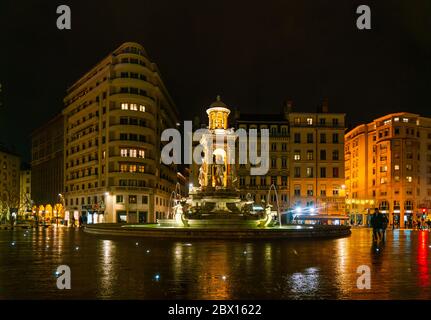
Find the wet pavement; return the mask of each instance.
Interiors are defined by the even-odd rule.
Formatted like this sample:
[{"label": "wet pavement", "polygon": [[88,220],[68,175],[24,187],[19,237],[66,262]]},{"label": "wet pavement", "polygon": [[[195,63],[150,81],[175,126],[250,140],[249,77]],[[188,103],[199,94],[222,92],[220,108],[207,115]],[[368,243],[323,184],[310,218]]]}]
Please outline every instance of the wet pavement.
[{"label": "wet pavement", "polygon": [[[249,299],[431,299],[431,252],[430,233],[426,231],[400,230],[388,231],[386,243],[378,248],[372,246],[370,229],[353,229],[350,237],[328,240],[244,241],[159,241],[139,238],[105,237],[90,235],[78,230],[63,228],[51,228],[36,230],[0,231],[0,299]],[[71,270],[71,290],[58,290],[56,284],[56,270],[59,265],[68,265]],[[362,265],[369,266],[371,273],[371,289],[357,289],[357,268]]]}]

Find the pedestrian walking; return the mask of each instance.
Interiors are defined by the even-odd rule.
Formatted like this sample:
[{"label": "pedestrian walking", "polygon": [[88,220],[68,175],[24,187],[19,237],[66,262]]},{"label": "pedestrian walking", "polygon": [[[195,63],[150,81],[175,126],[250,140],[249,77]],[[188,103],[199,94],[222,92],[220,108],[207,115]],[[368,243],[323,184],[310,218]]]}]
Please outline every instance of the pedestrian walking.
[{"label": "pedestrian walking", "polygon": [[377,242],[378,241],[379,233],[379,225],[378,216],[379,212],[378,208],[375,208],[374,212],[370,219],[370,224],[372,228],[372,236],[373,242]]}]

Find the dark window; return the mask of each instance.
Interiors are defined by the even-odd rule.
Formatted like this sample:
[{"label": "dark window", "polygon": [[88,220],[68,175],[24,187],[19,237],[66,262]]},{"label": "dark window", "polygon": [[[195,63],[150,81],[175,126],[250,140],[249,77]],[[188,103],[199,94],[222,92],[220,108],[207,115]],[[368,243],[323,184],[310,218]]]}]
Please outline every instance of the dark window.
[{"label": "dark window", "polygon": [[339,176],[339,168],[335,167],[333,169],[333,178],[338,178]]},{"label": "dark window", "polygon": [[320,150],[320,160],[326,160],[326,150]]},{"label": "dark window", "polygon": [[321,167],[320,170],[320,177],[322,178],[326,178],[326,167]]}]

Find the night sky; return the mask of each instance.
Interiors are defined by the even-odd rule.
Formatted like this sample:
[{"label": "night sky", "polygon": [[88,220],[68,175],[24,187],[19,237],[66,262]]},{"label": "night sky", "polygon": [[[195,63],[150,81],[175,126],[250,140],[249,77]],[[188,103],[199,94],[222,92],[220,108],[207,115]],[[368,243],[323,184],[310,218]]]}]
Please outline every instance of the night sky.
[{"label": "night sky", "polygon": [[[149,0],[58,1],[34,1],[0,0],[0,81],[3,85],[2,104],[0,111],[0,141],[15,148],[26,160],[30,160],[30,133],[62,109],[62,100],[68,87],[82,75],[123,42],[132,41],[141,43],[159,67],[166,85],[185,121],[197,114],[203,117],[205,108],[220,94],[224,103],[243,112],[281,112],[283,100],[292,99],[297,111],[314,111],[320,105],[323,98],[329,98],[330,111],[347,113],[348,125],[352,126],[391,112],[408,111],[430,116],[431,74],[431,0],[380,1],[318,0],[249,1],[219,0],[206,1]],[[372,30],[359,31],[356,27],[356,7],[361,4],[370,5],[372,15]],[[62,4],[70,5],[72,13],[72,30],[57,30],[56,25],[56,7]]]}]

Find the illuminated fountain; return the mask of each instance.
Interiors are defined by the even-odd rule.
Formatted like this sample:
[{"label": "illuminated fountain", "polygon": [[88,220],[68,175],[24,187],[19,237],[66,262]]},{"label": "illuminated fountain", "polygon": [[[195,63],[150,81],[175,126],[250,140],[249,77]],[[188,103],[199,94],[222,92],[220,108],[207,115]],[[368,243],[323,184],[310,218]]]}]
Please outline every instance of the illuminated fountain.
[{"label": "illuminated fountain", "polygon": [[237,187],[238,181],[235,168],[235,161],[230,161],[230,157],[235,157],[235,141],[237,137],[233,129],[228,127],[228,118],[230,111],[218,96],[217,101],[213,102],[207,112],[209,119],[208,131],[202,135],[200,142],[204,156],[199,171],[199,187],[190,187],[189,198],[178,197],[176,191],[172,194],[175,198],[173,206],[169,210],[174,212],[175,217],[169,214],[170,219],[159,219],[158,223],[162,226],[207,227],[233,227],[237,228],[244,227],[252,228],[269,226],[273,220],[269,204],[263,211],[253,211],[253,200],[248,196],[245,201],[240,198]]}]

